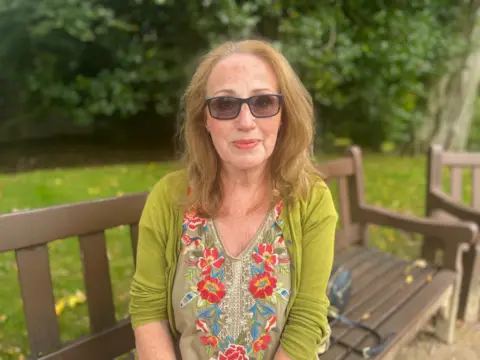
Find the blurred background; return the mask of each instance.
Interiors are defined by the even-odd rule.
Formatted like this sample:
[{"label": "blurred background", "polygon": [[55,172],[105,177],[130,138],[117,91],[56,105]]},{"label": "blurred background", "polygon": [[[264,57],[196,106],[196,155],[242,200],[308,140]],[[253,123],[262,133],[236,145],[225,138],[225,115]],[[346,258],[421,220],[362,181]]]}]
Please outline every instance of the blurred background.
[{"label": "blurred background", "polygon": [[[52,205],[149,190],[160,177],[179,166],[177,134],[181,124],[180,99],[200,57],[210,48],[227,39],[262,38],[272,41],[287,57],[314,98],[317,121],[316,151],[321,159],[337,156],[350,144],[360,145],[365,153],[367,202],[402,212],[423,215],[426,182],[425,151],[432,142],[454,151],[480,151],[480,1],[436,0],[303,0],[201,0],[0,0],[0,214]],[[77,241],[69,240],[52,244],[51,261],[63,341],[89,331]],[[22,358],[27,348],[14,254],[0,254],[0,358]],[[118,317],[125,316],[128,302],[128,287],[133,269],[126,228],[110,229],[107,238]],[[392,230],[384,229],[372,238],[374,246],[411,258],[417,249],[413,238],[400,242]],[[465,176],[464,201],[468,202],[471,195],[470,177]]]}]

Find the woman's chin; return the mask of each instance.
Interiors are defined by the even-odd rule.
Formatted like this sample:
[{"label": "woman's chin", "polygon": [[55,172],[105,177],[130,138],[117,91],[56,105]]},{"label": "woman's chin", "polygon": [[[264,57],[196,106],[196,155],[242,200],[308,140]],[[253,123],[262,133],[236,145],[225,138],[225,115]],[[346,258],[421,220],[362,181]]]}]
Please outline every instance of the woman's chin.
[{"label": "woman's chin", "polygon": [[249,157],[243,157],[239,159],[234,159],[230,163],[231,166],[239,170],[245,171],[257,169],[265,165],[266,161],[267,160],[263,157],[253,156]]}]

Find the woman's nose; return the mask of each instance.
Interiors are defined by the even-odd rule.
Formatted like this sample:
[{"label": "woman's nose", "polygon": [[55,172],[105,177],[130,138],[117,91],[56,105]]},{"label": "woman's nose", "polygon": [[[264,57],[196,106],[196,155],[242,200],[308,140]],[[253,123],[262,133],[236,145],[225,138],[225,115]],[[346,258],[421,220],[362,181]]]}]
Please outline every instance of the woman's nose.
[{"label": "woman's nose", "polygon": [[242,104],[242,106],[239,114],[236,120],[238,129],[244,129],[249,130],[255,127],[255,118],[251,112],[249,107],[248,104]]}]

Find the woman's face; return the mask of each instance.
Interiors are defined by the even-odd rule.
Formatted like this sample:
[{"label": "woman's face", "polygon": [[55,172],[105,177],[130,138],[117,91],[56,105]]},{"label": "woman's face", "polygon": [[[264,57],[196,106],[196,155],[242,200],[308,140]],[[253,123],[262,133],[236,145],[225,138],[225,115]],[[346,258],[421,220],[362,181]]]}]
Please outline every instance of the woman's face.
[{"label": "woman's face", "polygon": [[[210,110],[206,107],[206,124],[216,150],[225,167],[238,170],[248,170],[261,167],[267,162],[274,149],[281,122],[281,112],[280,101],[278,97],[268,95],[279,93],[276,76],[273,70],[263,59],[251,54],[232,54],[219,62],[213,69],[208,79],[206,92],[207,98],[214,98],[210,104]],[[238,101],[227,97],[248,98],[254,96],[258,96],[250,100],[249,104],[243,102],[238,113]],[[248,105],[252,107],[253,115]]]}]

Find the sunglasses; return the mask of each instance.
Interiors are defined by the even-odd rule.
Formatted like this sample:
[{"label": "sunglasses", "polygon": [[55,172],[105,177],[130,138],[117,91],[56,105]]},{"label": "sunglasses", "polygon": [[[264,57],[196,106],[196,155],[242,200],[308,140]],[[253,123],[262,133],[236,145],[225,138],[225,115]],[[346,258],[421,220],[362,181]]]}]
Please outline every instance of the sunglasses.
[{"label": "sunglasses", "polygon": [[205,102],[212,117],[219,120],[232,120],[238,116],[244,103],[246,102],[253,116],[257,118],[266,118],[271,117],[279,113],[282,101],[282,95],[278,94],[262,94],[246,98],[241,98],[229,96],[223,96],[208,98]]}]

